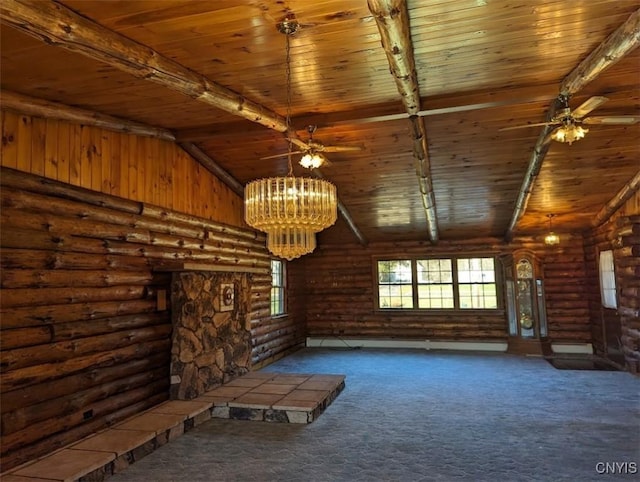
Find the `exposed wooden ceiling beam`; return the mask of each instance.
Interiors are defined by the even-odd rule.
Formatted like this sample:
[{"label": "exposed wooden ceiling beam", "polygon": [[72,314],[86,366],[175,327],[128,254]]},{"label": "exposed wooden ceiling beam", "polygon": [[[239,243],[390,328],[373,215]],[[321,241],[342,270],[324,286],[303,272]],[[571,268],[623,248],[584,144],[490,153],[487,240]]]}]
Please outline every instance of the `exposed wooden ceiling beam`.
[{"label": "exposed wooden ceiling beam", "polygon": [[604,223],[615,212],[640,189],[640,171],[638,171],[634,177],[610,200],[605,205],[597,214],[592,223],[592,227],[597,227]]},{"label": "exposed wooden ceiling beam", "polygon": [[[637,10],[573,70],[562,82],[560,88],[560,95],[568,97],[575,94],[609,67],[617,62],[640,45],[640,10]],[[515,228],[525,211],[544,158],[549,148],[551,130],[550,126],[545,126],[536,143],[518,197],[510,223],[505,234],[505,240],[509,243],[512,239]],[[551,120],[555,113],[557,102],[554,102],[547,116],[547,121]]]},{"label": "exposed wooden ceiling beam", "polygon": [[435,196],[433,190],[426,132],[423,119],[418,115],[420,108],[420,96],[411,41],[408,9],[405,0],[368,0],[368,7],[375,19],[381,36],[381,41],[389,63],[391,72],[394,77],[406,111],[411,120],[414,143],[414,155],[416,159],[416,172],[419,182],[419,187],[425,213],[430,240],[434,243],[438,241],[438,232],[435,201]]},{"label": "exposed wooden ceiling beam", "polygon": [[0,4],[0,17],[5,24],[41,40],[48,44],[59,46],[102,62],[139,78],[143,78],[154,82],[216,108],[286,134],[297,145],[304,148],[309,147],[295,135],[295,130],[289,129],[285,118],[265,107],[189,69],[149,48],[79,15],[67,7],[50,0],[3,0]]},{"label": "exposed wooden ceiling beam", "polygon": [[175,135],[168,130],[115,117],[42,99],[35,98],[9,91],[2,90],[2,108],[14,111],[23,114],[39,117],[57,119],[82,124],[95,126],[113,131],[148,137],[152,137],[169,141],[175,141]]},{"label": "exposed wooden ceiling beam", "polygon": [[[425,97],[421,97],[420,104],[428,107],[417,112],[417,116],[424,117],[504,106],[554,100],[557,96],[557,84],[545,84],[545,85],[486,90]],[[409,113],[400,111],[397,101],[359,109],[327,113],[317,113],[293,117],[292,124],[299,126],[313,125],[319,128],[385,122],[409,118]],[[211,125],[180,130],[175,132],[178,141],[187,142],[203,141],[216,136],[222,135],[226,137],[235,135],[244,136],[249,132],[254,132],[263,129],[260,125],[243,121],[239,121],[232,126],[228,124]]]},{"label": "exposed wooden ceiling beam", "polygon": [[560,87],[560,94],[568,97],[575,94],[605,70],[616,63],[640,45],[640,9],[635,12],[614,32],[575,68],[563,81]]}]

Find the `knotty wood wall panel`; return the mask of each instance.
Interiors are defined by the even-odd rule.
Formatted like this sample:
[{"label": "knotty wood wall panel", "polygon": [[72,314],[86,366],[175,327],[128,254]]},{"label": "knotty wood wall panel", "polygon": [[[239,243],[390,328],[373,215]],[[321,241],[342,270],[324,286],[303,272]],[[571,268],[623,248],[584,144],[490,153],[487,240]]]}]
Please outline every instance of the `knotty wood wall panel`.
[{"label": "knotty wood wall panel", "polygon": [[526,248],[534,251],[544,261],[547,309],[550,337],[555,342],[589,343],[591,339],[587,301],[585,295],[587,283],[581,237],[565,239],[560,248],[549,248],[534,240],[522,240],[507,246],[494,239],[482,239],[452,243],[441,242],[435,247],[426,242],[380,243],[364,248],[357,245],[339,246],[323,245],[314,253],[304,258],[305,278],[299,282],[306,287],[306,311],[307,335],[311,337],[367,337],[448,340],[470,340],[491,341],[507,339],[507,325],[504,309],[485,313],[476,311],[451,313],[441,312],[397,312],[379,311],[375,309],[376,282],[373,269],[376,256],[397,259],[409,256],[460,255],[501,255],[518,248]]},{"label": "knotty wood wall panel", "polygon": [[108,131],[97,127],[71,124],[64,121],[32,117],[8,111],[2,111],[2,165],[100,192],[148,203],[227,224],[247,227],[244,222],[242,200],[224,184],[176,145],[167,141]]},{"label": "knotty wood wall panel", "polygon": [[170,275],[154,269],[178,261],[260,269],[251,275],[252,363],[262,366],[301,346],[305,338],[300,306],[291,297],[288,315],[274,321],[269,314],[270,256],[266,249],[264,236],[244,227],[241,199],[179,148],[168,142],[2,111],[2,147],[0,233],[0,310],[2,470],[39,456],[169,398],[169,375],[171,319],[169,310],[158,311],[156,297],[170,292]]}]

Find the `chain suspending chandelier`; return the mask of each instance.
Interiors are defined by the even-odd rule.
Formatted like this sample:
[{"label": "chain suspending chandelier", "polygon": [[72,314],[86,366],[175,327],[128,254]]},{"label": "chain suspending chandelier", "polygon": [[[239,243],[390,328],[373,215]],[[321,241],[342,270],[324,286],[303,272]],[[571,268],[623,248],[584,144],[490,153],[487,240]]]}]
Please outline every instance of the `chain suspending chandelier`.
[{"label": "chain suspending chandelier", "polygon": [[[337,218],[337,196],[335,186],[326,180],[293,176],[292,159],[292,142],[288,139],[288,173],[286,177],[275,177],[259,179],[248,183],[245,189],[245,220],[251,226],[267,234],[267,247],[270,252],[279,257],[291,260],[313,251],[316,246],[316,233],[334,224]],[[289,37],[297,31],[299,24],[290,16],[278,24],[278,30],[286,36],[286,72],[287,106],[286,120],[287,136],[290,129],[291,105],[291,66]]]}]

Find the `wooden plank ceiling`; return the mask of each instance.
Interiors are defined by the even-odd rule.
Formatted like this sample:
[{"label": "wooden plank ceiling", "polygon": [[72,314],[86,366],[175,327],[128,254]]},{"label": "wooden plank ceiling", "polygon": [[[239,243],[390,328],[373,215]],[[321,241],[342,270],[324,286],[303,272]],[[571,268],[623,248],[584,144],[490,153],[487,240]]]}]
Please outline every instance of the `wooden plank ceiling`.
[{"label": "wooden plank ceiling", "polygon": [[[275,26],[290,11],[303,26],[291,39],[292,125],[301,139],[307,139],[306,125],[318,125],[314,138],[326,144],[363,146],[363,151],[327,154],[331,164],[321,169],[325,177],[337,185],[339,197],[367,241],[429,240],[427,223],[418,185],[410,126],[380,40],[379,30],[365,0],[289,0],[227,0],[223,2],[196,2],[189,0],[65,0],[58,3],[116,33],[133,40],[282,117],[286,112],[285,39]],[[522,182],[541,128],[536,127],[500,132],[501,127],[542,122],[565,77],[640,7],[637,0],[592,0],[585,2],[514,0],[442,0],[426,2],[407,1],[421,106],[427,138],[439,238],[503,237],[508,228]],[[62,47],[51,45],[4,24],[1,30],[2,89],[172,130],[179,141],[194,143],[242,184],[256,178],[287,174],[286,157],[261,161],[261,157],[287,152],[284,135],[153,82]],[[555,213],[557,231],[579,231],[588,228],[600,209],[640,170],[640,126],[592,126],[586,138],[570,145],[551,142],[524,214],[515,227],[516,235],[542,236],[547,228],[546,213]],[[639,50],[633,51],[590,83],[570,100],[574,108],[592,95],[604,95],[610,100],[593,113],[600,115],[640,114]],[[320,236],[320,242],[332,243],[357,241],[342,220]]]}]

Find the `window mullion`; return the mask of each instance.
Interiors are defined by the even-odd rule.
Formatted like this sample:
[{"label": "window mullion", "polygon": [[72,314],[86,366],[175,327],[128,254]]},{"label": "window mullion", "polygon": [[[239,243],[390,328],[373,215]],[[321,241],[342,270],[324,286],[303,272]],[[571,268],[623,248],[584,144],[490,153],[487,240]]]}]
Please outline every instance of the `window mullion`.
[{"label": "window mullion", "polygon": [[452,274],[453,287],[454,303],[454,309],[460,309],[459,293],[458,278],[458,269],[457,258],[453,257],[451,258]]},{"label": "window mullion", "polygon": [[417,267],[417,263],[416,259],[411,259],[412,275],[412,289],[413,305],[414,309],[418,309],[419,306],[418,301],[418,286]]}]

